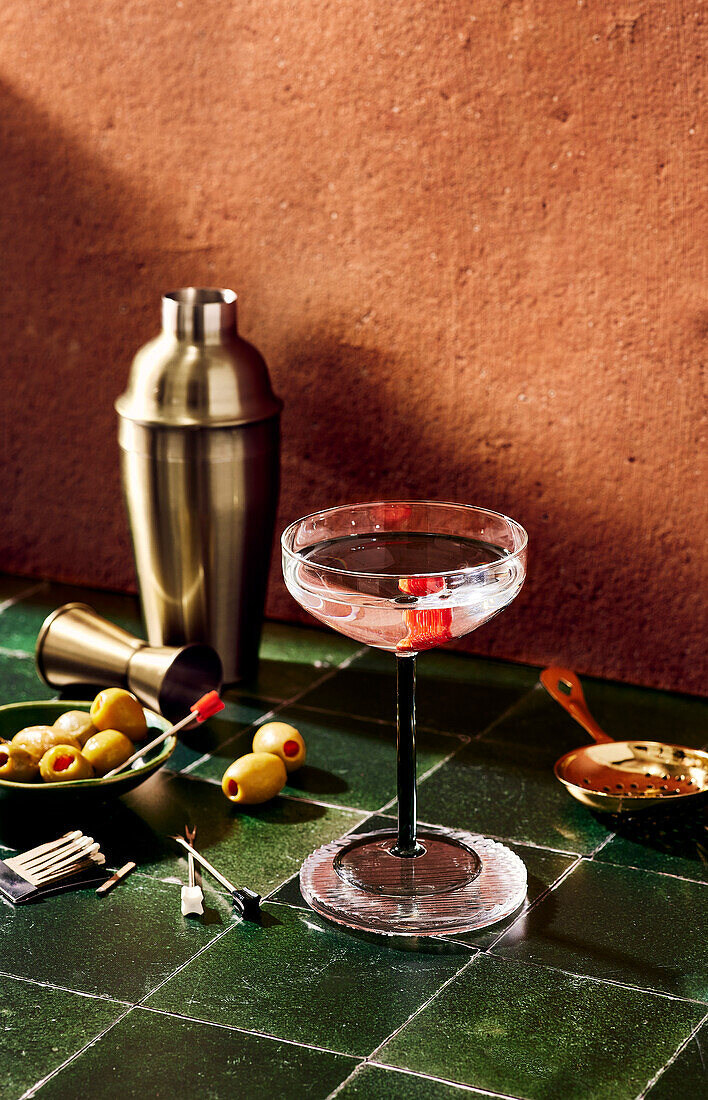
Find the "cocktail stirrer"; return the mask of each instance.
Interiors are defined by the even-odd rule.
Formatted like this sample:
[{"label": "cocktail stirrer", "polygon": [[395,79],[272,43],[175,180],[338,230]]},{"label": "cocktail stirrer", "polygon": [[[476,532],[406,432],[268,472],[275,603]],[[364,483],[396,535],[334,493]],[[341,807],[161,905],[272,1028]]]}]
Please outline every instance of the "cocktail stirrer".
[{"label": "cocktail stirrer", "polygon": [[[204,911],[203,906],[203,893],[201,888],[196,882],[194,856],[191,850],[188,854],[188,885],[181,887],[181,909],[182,915],[202,915]],[[196,836],[196,827],[185,826],[185,835],[188,842],[193,846]]]},{"label": "cocktail stirrer", "polygon": [[211,691],[202,697],[190,707],[190,713],[177,723],[159,735],[146,745],[142,746],[125,761],[105,774],[104,779],[113,777],[132,765],[135,761],[144,757],[146,753],[159,745],[194,721],[202,723],[223,709],[225,705],[216,691]]}]

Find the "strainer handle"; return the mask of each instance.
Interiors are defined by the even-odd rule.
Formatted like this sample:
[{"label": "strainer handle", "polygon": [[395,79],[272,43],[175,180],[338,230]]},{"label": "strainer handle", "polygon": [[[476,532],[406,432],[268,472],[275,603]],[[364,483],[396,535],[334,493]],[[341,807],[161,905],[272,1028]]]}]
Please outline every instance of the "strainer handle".
[{"label": "strainer handle", "polygon": [[589,711],[578,676],[572,671],[561,667],[551,666],[541,672],[540,679],[541,683],[554,700],[560,704],[590,735],[596,743],[610,743],[613,739],[602,730]]}]

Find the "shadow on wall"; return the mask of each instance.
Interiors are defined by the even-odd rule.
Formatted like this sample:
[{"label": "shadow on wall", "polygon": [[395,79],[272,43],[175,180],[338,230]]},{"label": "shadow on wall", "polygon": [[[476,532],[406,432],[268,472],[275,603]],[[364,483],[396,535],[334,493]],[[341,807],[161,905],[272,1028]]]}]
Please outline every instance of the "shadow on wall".
[{"label": "shadow on wall", "polygon": [[[455,646],[483,654],[498,654],[534,664],[569,663],[571,653],[584,654],[577,671],[622,678],[632,682],[704,692],[707,669],[701,619],[696,615],[690,589],[691,562],[677,563],[677,574],[686,571],[684,584],[669,577],[656,581],[656,548],[616,510],[608,520],[598,513],[593,497],[579,487],[561,493],[555,489],[561,472],[548,470],[541,445],[535,455],[515,456],[513,450],[484,447],[473,435],[474,410],[466,407],[463,394],[453,408],[448,395],[438,416],[454,418],[454,423],[431,420],[430,381],[421,380],[422,399],[407,394],[395,361],[381,350],[352,347],[323,334],[306,333],[294,344],[287,359],[291,376],[298,379],[298,410],[286,401],[283,426],[288,445],[284,458],[279,533],[287,523],[318,508],[357,500],[433,498],[486,505],[516,517],[530,533],[529,581],[511,608]],[[279,546],[275,544],[267,614],[275,618],[314,622],[293,601],[282,585]]]},{"label": "shadow on wall", "polygon": [[64,579],[127,586],[133,579],[128,533],[119,496],[118,452],[113,400],[124,387],[132,351],[157,330],[160,288],[195,275],[194,249],[170,248],[177,231],[162,206],[120,175],[111,152],[111,118],[92,136],[90,153],[64,127],[0,82],[0,251],[3,267],[0,323],[4,336],[0,353],[3,384],[2,502],[3,522],[0,540],[0,568],[22,573],[30,560],[32,572],[58,576],[57,562],[66,563]]},{"label": "shadow on wall", "polygon": [[[169,209],[170,198],[151,197],[150,182],[115,142],[109,117],[90,137],[90,152],[68,129],[0,83],[0,247],[4,274],[0,308],[3,403],[0,568],[54,577],[124,588],[133,584],[132,557],[120,494],[114,399],[123,389],[133,351],[156,331],[160,288],[213,281],[211,252],[182,239]],[[469,639],[470,648],[540,663],[583,653],[584,668],[646,683],[704,691],[706,660],[691,564],[670,543],[659,551],[673,562],[671,576],[657,579],[657,550],[605,498],[599,508],[584,487],[563,486],[557,472],[544,468],[543,440],[533,455],[516,454],[510,440],[492,446],[473,430],[474,412],[450,382],[386,352],[339,341],[326,317],[277,348],[292,386],[286,397],[281,524],[324,505],[380,497],[432,497],[492,504],[522,520],[531,535],[530,581],[513,607]],[[269,614],[294,619],[299,613],[283,588],[277,550],[274,555]]]}]

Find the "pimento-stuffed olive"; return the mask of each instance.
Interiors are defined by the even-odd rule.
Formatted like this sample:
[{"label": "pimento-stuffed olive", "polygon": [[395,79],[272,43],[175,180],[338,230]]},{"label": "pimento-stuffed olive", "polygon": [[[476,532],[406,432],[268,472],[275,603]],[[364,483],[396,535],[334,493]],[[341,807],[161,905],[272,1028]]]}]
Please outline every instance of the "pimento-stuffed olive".
[{"label": "pimento-stuffed olive", "polygon": [[53,728],[70,735],[76,739],[81,747],[97,731],[88,713],[84,711],[72,710],[64,713],[55,721]]},{"label": "pimento-stuffed olive", "polygon": [[0,779],[9,780],[15,782],[30,782],[36,778],[39,771],[39,762],[32,753],[22,746],[16,745],[11,742],[1,742],[0,747]]},{"label": "pimento-stuffed olive", "polygon": [[147,733],[147,724],[143,709],[136,697],[129,692],[118,688],[108,688],[98,693],[91,706],[90,713],[91,720],[98,731],[109,730],[119,730],[134,742],[143,739]]},{"label": "pimento-stuffed olive", "polygon": [[283,788],[287,780],[285,765],[279,756],[269,753],[258,752],[244,755],[232,763],[223,775],[222,790],[229,800],[236,803],[251,804],[262,803],[276,796]]},{"label": "pimento-stuffed olive", "polygon": [[93,768],[88,760],[79,749],[67,744],[56,745],[45,753],[40,762],[40,775],[45,782],[65,782],[91,778],[93,774]]},{"label": "pimento-stuffed olive", "polygon": [[304,740],[296,728],[286,723],[276,721],[266,723],[258,729],[253,740],[253,753],[267,752],[277,755],[282,759],[287,771],[291,772],[299,768],[304,764],[306,756],[306,748]]},{"label": "pimento-stuffed olive", "polygon": [[102,776],[121,764],[131,756],[134,750],[133,742],[126,735],[115,729],[108,729],[96,733],[87,740],[82,750],[83,754],[91,764],[96,774]]}]

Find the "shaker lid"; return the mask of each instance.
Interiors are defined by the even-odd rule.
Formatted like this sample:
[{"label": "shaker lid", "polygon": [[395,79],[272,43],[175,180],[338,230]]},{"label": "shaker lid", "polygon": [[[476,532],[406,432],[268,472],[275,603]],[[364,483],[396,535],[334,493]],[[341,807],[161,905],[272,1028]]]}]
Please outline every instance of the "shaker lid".
[{"label": "shaker lid", "polygon": [[121,417],[143,424],[170,427],[227,427],[256,422],[277,415],[283,404],[273,393],[266,364],[258,350],[238,335],[236,323],[236,295],[232,290],[190,287],[165,294],[162,299],[162,333],[139,350],[133,361],[126,391],[114,403]]}]

